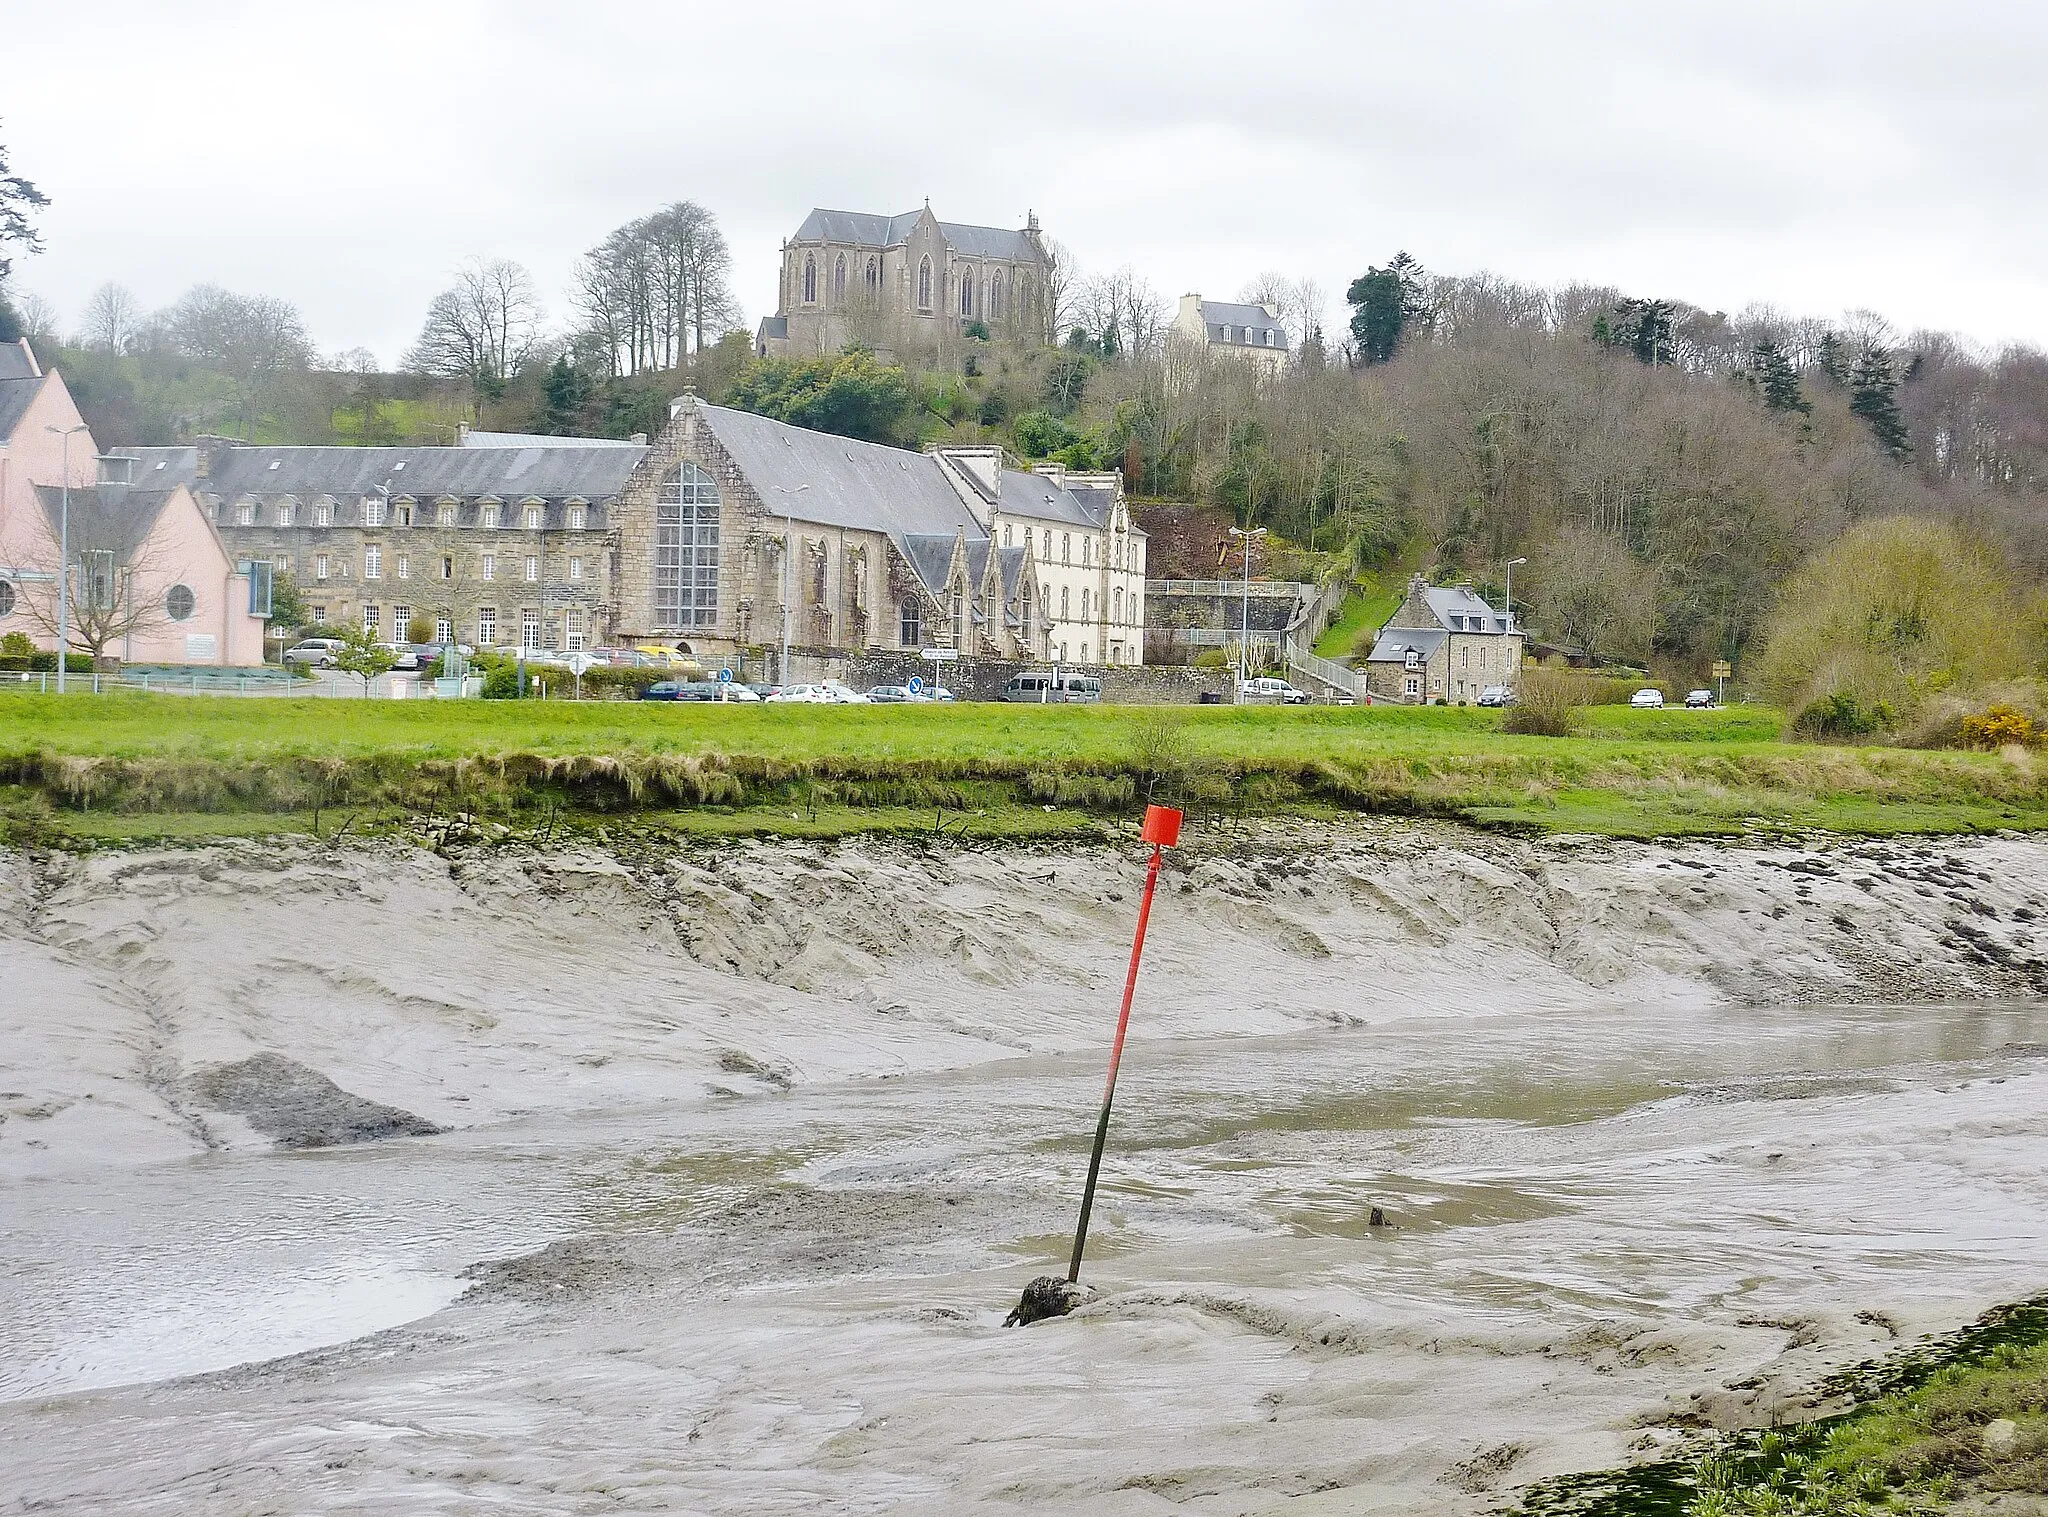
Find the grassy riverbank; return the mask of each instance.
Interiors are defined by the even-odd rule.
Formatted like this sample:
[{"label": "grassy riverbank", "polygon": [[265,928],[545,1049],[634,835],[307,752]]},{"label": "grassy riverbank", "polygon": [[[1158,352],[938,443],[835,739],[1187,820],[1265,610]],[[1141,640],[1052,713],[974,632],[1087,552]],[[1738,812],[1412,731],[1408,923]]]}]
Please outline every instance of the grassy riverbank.
[{"label": "grassy riverbank", "polygon": [[1880,1513],[1939,1513],[1968,1498],[2048,1491],[2048,1297],[1996,1310],[1950,1339],[1838,1377],[1822,1391],[1858,1399],[1854,1410],[1811,1423],[1720,1437],[1704,1452],[1631,1470],[1546,1482],[1528,1492],[1525,1513],[1584,1517],[1731,1517],[1772,1513],[1790,1517],[1871,1517]]},{"label": "grassy riverbank", "polygon": [[60,826],[92,816],[91,830],[120,833],[123,820],[174,815],[269,817],[290,828],[341,807],[517,817],[543,812],[634,814],[697,830],[746,831],[832,830],[932,830],[936,817],[974,818],[983,833],[1059,830],[1127,815],[1148,795],[1219,815],[1334,809],[1458,817],[1482,824],[1641,837],[1817,828],[1849,832],[1935,832],[2048,827],[2048,772],[2031,756],[1786,744],[1776,712],[1746,708],[1710,713],[1591,708],[1577,736],[1559,739],[1504,734],[1497,713],[1466,708],[1190,708],[959,706],[841,707],[308,700],[8,695],[0,699],[0,810]]}]

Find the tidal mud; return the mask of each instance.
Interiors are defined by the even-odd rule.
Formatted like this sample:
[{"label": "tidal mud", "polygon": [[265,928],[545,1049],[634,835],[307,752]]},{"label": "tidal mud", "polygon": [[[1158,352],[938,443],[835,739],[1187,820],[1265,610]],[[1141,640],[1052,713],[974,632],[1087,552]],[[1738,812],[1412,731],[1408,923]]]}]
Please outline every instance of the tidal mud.
[{"label": "tidal mud", "polygon": [[[0,857],[0,976],[31,991],[0,1007],[0,1511],[722,1511],[1487,1512],[1530,1481],[1652,1457],[1692,1431],[1809,1415],[1828,1373],[2048,1286],[2048,848],[2021,838],[1755,846],[1532,843],[1425,825],[1284,826],[1200,839],[1174,858],[1156,910],[1077,1310],[1018,1331],[1001,1326],[1030,1278],[1063,1273],[1142,864],[1136,849],[956,853],[872,844],[423,852],[382,843]],[[286,1148],[289,1134],[341,1135],[341,1146]]]}]

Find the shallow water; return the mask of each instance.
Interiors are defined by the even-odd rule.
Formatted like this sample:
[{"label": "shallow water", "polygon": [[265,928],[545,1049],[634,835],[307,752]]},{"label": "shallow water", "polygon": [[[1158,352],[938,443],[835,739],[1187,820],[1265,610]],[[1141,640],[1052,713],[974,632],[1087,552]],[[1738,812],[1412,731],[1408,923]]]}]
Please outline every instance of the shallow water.
[{"label": "shallow water", "polygon": [[[1844,1301],[2030,1288],[2048,1260],[2048,1205],[2036,1124],[2048,1063],[2020,1046],[2048,1042],[2048,1007],[2003,1005],[1661,1013],[1645,1008],[1428,1021],[1279,1037],[1134,1044],[1127,1062],[1090,1255],[1119,1286],[1162,1276],[1270,1289],[1334,1284],[1451,1310],[1670,1309],[1811,1296],[1791,1279],[1819,1275]],[[1100,1056],[1017,1058],[960,1072],[585,1115],[330,1152],[232,1154],[13,1186],[0,1230],[0,1400],[208,1372],[346,1340],[431,1314],[458,1296],[465,1267],[568,1237],[686,1230],[765,1190],[982,1192],[1017,1201],[1018,1215],[955,1241],[921,1233],[897,1273],[904,1301],[935,1288],[915,1281],[998,1268],[1022,1276],[1063,1260]],[[715,1244],[742,1278],[759,1240],[725,1226]],[[1008,1306],[991,1282],[983,1308]],[[1375,1204],[1395,1226],[1368,1226]]]}]

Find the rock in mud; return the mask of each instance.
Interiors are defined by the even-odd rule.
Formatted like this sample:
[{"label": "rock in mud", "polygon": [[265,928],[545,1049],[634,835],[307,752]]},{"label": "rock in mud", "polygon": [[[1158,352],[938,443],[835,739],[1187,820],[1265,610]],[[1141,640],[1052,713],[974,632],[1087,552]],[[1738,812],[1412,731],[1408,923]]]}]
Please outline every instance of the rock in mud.
[{"label": "rock in mud", "polygon": [[1091,1298],[1093,1293],[1088,1288],[1062,1278],[1048,1275],[1035,1278],[1025,1287],[1021,1300],[1005,1320],[1004,1326],[1026,1326],[1044,1319],[1066,1315]]},{"label": "rock in mud", "polygon": [[193,1097],[218,1109],[244,1117],[252,1127],[286,1149],[318,1148],[400,1136],[432,1135],[446,1130],[412,1113],[354,1095],[309,1067],[275,1053],[260,1053],[236,1063],[208,1066],[191,1075],[186,1083]]}]

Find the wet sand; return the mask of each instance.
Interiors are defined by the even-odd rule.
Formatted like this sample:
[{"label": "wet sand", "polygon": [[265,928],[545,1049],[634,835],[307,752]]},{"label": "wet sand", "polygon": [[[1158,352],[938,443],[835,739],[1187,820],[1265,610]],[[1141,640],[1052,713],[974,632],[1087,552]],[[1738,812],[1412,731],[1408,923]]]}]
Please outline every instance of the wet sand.
[{"label": "wet sand", "polygon": [[[1159,906],[1086,1274],[1104,1296],[1076,1317],[1019,1331],[997,1326],[1029,1276],[1062,1264],[1140,871],[1115,849],[1009,856],[756,846],[687,854],[259,847],[0,862],[0,972],[36,993],[0,1015],[0,1509],[72,1511],[719,1511],[1484,1512],[1529,1479],[1635,1458],[1696,1427],[1797,1415],[1816,1376],[2048,1285],[2048,1020],[2031,933],[2048,900],[2048,846],[2017,840],[1759,849],[1519,843],[1409,826],[1267,830],[1190,849]],[[355,1097],[450,1131],[331,1148],[281,1149],[261,1119],[207,1105],[208,1071],[262,1054],[296,1061]]]}]

